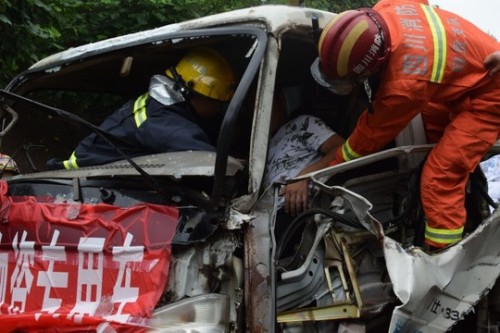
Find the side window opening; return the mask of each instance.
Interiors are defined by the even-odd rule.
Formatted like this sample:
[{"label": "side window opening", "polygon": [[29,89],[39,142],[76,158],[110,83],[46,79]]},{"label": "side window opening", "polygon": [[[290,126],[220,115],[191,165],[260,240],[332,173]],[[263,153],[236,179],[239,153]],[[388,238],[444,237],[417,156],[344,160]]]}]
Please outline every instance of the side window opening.
[{"label": "side window opening", "polygon": [[[312,115],[321,119],[335,132],[344,138],[348,138],[357,124],[358,118],[368,105],[363,86],[359,86],[350,94],[346,96],[335,95],[315,82],[310,73],[310,67],[317,55],[317,51],[314,46],[312,38],[307,38],[302,35],[289,33],[282,37],[280,57],[278,65],[276,82],[277,90],[282,96],[288,119],[304,114]],[[398,167],[396,159],[392,159],[367,168],[362,168],[336,176],[331,180],[336,183],[341,183],[350,178],[369,173],[393,170]],[[392,142],[386,148],[394,147],[396,143]]]},{"label": "side window opening", "polygon": [[[22,173],[27,173],[46,170],[46,162],[52,156],[69,156],[80,139],[90,134],[90,130],[82,126],[78,126],[50,113],[15,105],[14,107],[20,118],[11,132],[2,139],[2,150],[13,157]],[[109,111],[121,105],[126,100],[120,96],[109,94],[103,94],[46,90],[27,93],[28,98],[71,112],[95,124],[102,122]]]},{"label": "side window opening", "polygon": [[[57,72],[33,76],[33,82],[28,81],[22,89],[27,92],[24,96],[39,102],[73,113],[97,126],[111,113],[131,98],[147,90],[150,77],[155,74],[163,74],[169,64],[175,65],[180,57],[189,49],[201,45],[211,45],[229,59],[235,70],[238,81],[250,61],[243,55],[251,46],[254,39],[249,36],[217,36],[173,45],[169,43],[137,47],[113,52],[63,68]],[[46,161],[52,157],[68,158],[80,140],[90,133],[89,129],[74,123],[68,122],[47,112],[29,109],[15,103],[12,107],[19,113],[19,120],[10,133],[2,139],[2,151],[11,155],[15,154],[15,158],[22,173],[47,170]],[[222,116],[217,117],[207,126],[210,139],[216,144]],[[249,143],[250,137],[241,139],[246,142],[239,149],[239,156],[248,157]],[[125,61],[130,61],[130,68],[123,70]]]},{"label": "side window opening", "polygon": [[290,33],[282,37],[281,49],[276,82],[279,91],[283,94],[285,103],[289,117],[293,117],[303,114],[308,114],[316,116],[326,122],[326,124],[343,137],[347,137],[353,129],[361,111],[364,109],[363,100],[356,95],[350,96],[337,96],[316,84],[310,73],[310,67],[317,55],[317,51],[312,38]]}]

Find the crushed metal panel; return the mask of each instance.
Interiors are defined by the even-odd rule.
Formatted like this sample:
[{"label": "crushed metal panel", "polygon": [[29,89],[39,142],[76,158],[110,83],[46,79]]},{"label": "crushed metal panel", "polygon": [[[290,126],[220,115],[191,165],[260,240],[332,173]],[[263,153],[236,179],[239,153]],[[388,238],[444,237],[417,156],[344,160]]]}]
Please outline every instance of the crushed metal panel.
[{"label": "crushed metal panel", "polygon": [[251,214],[244,214],[236,210],[232,207],[229,207],[228,217],[225,225],[228,230],[236,230],[241,229],[243,225],[247,224],[256,217]]},{"label": "crushed metal panel", "polygon": [[500,273],[500,212],[498,208],[489,218],[472,233],[457,244],[435,255],[429,255],[417,248],[405,250],[401,245],[388,237],[384,237],[384,248],[388,270],[394,285],[394,291],[403,304],[395,309],[391,323],[390,332],[444,332],[461,320],[493,286]]},{"label": "crushed metal panel", "polygon": [[349,161],[333,166],[332,166],[313,172],[294,178],[294,180],[309,179],[320,183],[326,181],[333,175],[359,167],[368,165],[378,161],[394,157],[398,157],[401,158],[405,156],[410,157],[414,155],[429,152],[434,146],[434,144],[428,144],[424,145],[405,146],[389,149],[368,155]]},{"label": "crushed metal panel", "polygon": [[428,332],[445,332],[459,322],[493,286],[500,273],[500,216],[499,208],[473,232],[455,245],[434,255],[430,255],[415,247],[405,248],[398,242],[384,235],[382,224],[370,214],[372,204],[361,196],[344,188],[336,186],[331,187],[318,183],[325,191],[338,194],[348,201],[352,209],[365,228],[374,234],[382,242],[387,267],[393,286],[394,292],[403,304],[395,308],[391,320],[389,332],[407,333]]},{"label": "crushed metal panel", "polygon": [[[182,151],[142,156],[131,159],[134,161],[150,175],[155,176],[172,176],[176,178],[180,178],[184,176],[213,176],[214,174],[216,153],[204,151]],[[84,167],[73,170],[59,170],[20,175],[15,177],[20,179],[39,178],[65,178],[101,176],[120,175],[139,175],[138,171],[128,162],[124,160],[103,165]],[[229,157],[226,173],[227,176],[232,176],[244,168],[240,161],[234,158]]]}]

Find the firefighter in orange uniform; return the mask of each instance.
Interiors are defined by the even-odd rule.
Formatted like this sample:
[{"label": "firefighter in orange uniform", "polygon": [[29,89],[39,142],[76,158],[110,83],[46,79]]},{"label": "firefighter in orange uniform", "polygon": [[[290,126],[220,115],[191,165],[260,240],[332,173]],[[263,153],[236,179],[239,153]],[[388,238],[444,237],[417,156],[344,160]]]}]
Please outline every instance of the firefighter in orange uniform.
[{"label": "firefighter in orange uniform", "polygon": [[[377,77],[380,83],[377,91],[373,93],[372,112],[365,111],[360,117],[356,128],[337,154],[331,165],[354,159],[374,152],[384,147],[420,112],[430,120],[437,119],[444,120],[444,124],[437,124],[438,129],[446,126],[443,133],[430,133],[433,129],[426,126],[432,141],[438,142],[430,153],[423,169],[421,181],[421,197],[426,218],[425,243],[429,248],[441,248],[457,242],[462,238],[466,215],[464,204],[466,184],[470,174],[478,165],[483,156],[498,138],[500,130],[500,75],[488,75],[483,63],[486,57],[498,50],[497,41],[466,20],[452,13],[429,6],[427,1],[381,0],[372,9],[366,8],[346,11],[333,18],[324,29],[319,40],[319,57],[311,67],[312,74],[318,83],[337,93],[346,93],[356,84],[368,82],[367,78]],[[369,85],[366,92],[371,98]]]}]

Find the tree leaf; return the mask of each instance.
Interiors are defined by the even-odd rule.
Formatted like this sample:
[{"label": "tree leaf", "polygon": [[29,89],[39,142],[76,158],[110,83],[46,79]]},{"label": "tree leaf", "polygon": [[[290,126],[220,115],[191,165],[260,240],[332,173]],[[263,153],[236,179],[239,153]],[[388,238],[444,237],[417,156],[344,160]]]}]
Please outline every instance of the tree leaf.
[{"label": "tree leaf", "polygon": [[12,23],[5,15],[1,14],[0,15],[0,21],[9,25],[12,25]]}]

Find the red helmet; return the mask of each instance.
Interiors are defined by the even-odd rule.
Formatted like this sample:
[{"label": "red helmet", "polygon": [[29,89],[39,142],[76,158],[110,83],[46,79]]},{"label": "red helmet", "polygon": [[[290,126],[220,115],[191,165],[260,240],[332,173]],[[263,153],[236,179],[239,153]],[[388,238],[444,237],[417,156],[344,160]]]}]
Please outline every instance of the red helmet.
[{"label": "red helmet", "polygon": [[[367,8],[346,11],[334,17],[326,26],[323,30],[318,43],[319,59],[318,70],[330,81],[357,81],[373,74],[379,69],[386,59],[389,52],[390,44],[390,35],[386,24],[383,18],[374,10]],[[313,69],[313,76],[317,77],[318,73],[315,74]]]}]

